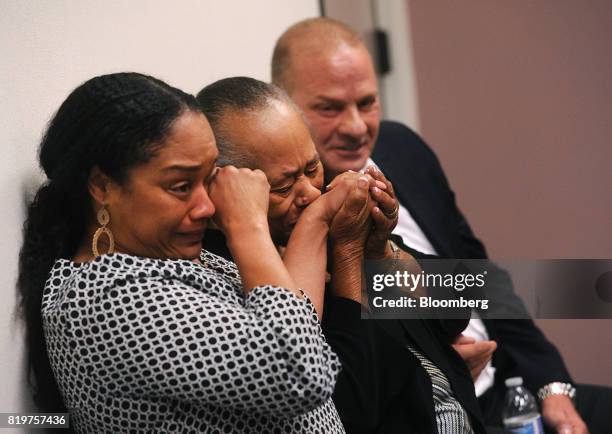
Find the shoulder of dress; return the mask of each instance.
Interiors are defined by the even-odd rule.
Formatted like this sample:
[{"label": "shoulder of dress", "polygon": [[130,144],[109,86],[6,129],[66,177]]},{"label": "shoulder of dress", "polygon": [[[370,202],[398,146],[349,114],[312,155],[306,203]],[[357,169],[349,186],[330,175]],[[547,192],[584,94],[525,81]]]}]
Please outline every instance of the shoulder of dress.
[{"label": "shoulder of dress", "polygon": [[200,260],[203,266],[208,269],[213,270],[233,280],[240,281],[240,275],[237,267],[235,263],[215,254],[205,250],[202,250],[200,256]]},{"label": "shoulder of dress", "polygon": [[[227,282],[231,274],[231,267],[224,273],[220,272],[214,267],[206,267],[188,260],[146,258],[123,254],[102,255],[86,263],[76,263],[63,259],[56,261],[47,281],[43,295],[43,308],[60,304],[65,300],[74,297],[78,292],[79,298],[92,299],[107,291],[120,290],[128,287],[133,288],[135,283],[139,286],[146,287],[160,285],[168,288],[177,287],[186,287],[203,292],[208,292]],[[212,259],[206,255],[207,260]],[[234,282],[230,282],[232,288]]]}]

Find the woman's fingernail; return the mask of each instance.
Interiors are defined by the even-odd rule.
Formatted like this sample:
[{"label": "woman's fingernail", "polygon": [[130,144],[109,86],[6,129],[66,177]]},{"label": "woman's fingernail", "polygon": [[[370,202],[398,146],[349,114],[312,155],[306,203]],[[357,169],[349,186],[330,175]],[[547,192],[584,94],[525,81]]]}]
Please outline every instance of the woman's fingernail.
[{"label": "woman's fingernail", "polygon": [[376,187],[372,187],[372,190],[371,188],[373,194],[378,195],[380,193],[380,189],[379,188],[375,186]]},{"label": "woman's fingernail", "polygon": [[369,186],[369,182],[367,178],[365,177],[360,177],[358,180],[358,187],[363,188],[361,189],[366,188]]}]

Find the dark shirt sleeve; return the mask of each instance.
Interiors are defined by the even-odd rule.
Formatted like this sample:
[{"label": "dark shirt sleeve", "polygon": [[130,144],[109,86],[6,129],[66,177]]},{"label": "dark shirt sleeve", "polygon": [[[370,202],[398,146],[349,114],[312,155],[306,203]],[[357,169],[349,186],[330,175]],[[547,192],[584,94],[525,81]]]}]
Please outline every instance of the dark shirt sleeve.
[{"label": "dark shirt sleeve", "polygon": [[325,313],[322,326],[328,342],[341,361],[342,370],[338,377],[332,397],[347,433],[352,434],[379,433],[392,434],[406,432],[406,427],[410,427],[415,432],[432,434],[436,432],[430,381],[425,372],[414,358],[398,340],[378,325],[379,320],[389,322],[389,320],[360,319],[361,305],[353,300],[327,295],[325,303]]},{"label": "dark shirt sleeve", "polygon": [[[420,180],[418,188],[422,191],[422,196],[435,203],[434,207],[438,216],[443,215],[444,227],[438,230],[445,233],[448,250],[444,256],[465,259],[487,259],[487,253],[483,244],[474,234],[467,220],[457,205],[455,196],[436,155],[420,136],[404,125],[394,122],[383,122],[381,126],[380,139],[374,150],[374,161],[384,163],[381,168],[385,174],[395,174],[397,180],[401,179],[402,171],[407,170],[403,162],[410,161],[410,171],[416,173],[414,180]],[[493,364],[497,368],[496,381],[501,382],[512,375],[520,375],[532,390],[536,390],[543,385],[553,381],[570,381],[570,377],[559,352],[530,319],[516,319],[493,320],[484,318],[485,324],[491,339],[497,340],[498,348],[493,357]],[[495,298],[502,306],[508,318],[528,318],[522,301],[515,292],[511,279],[506,271],[489,262],[490,271],[488,280],[492,291],[496,291]],[[401,188],[397,181],[390,177],[397,192]]]},{"label": "dark shirt sleeve", "polygon": [[[571,378],[558,350],[536,326],[531,319],[505,319],[503,320],[489,320],[484,321],[491,339],[496,340],[499,346],[494,355],[493,364],[497,370],[496,381],[502,381],[516,374],[522,376],[526,385],[535,392],[544,385],[554,381],[571,382]],[[461,241],[461,248],[456,257],[474,259],[487,259],[487,253],[483,244],[474,234],[468,222],[457,206],[454,193],[451,189],[437,157],[432,151],[431,160],[437,180],[445,193],[451,220]],[[488,282],[491,286],[490,290],[495,292],[494,297],[500,304],[508,316],[519,318],[529,317],[524,304],[514,290],[511,278],[505,270],[488,261]]]},{"label": "dark shirt sleeve", "polygon": [[375,331],[369,321],[359,319],[361,306],[357,302],[344,298],[332,296],[327,296],[325,302],[325,313],[322,326],[327,340],[340,358],[342,369],[337,381],[333,396],[334,402],[347,432],[372,432],[379,422],[380,416],[380,396],[379,385],[375,373],[378,367],[378,356],[373,345]]},{"label": "dark shirt sleeve", "polygon": [[[571,382],[569,373],[558,350],[536,326],[531,319],[504,319],[502,320],[486,320],[485,325],[492,339],[496,340],[499,346],[494,355],[493,364],[497,370],[496,381],[502,381],[516,374],[522,376],[526,385],[535,392],[544,385],[554,381]],[[474,234],[466,219],[457,206],[454,193],[450,187],[437,158],[432,154],[432,161],[436,168],[437,177],[440,184],[444,189],[451,212],[451,217],[461,241],[460,255],[455,257],[474,259],[487,259],[487,253],[483,244]],[[529,316],[523,302],[514,290],[510,275],[491,261],[487,261],[489,290],[494,292],[493,297],[508,317],[525,318]]]},{"label": "dark shirt sleeve", "polygon": [[[392,423],[394,418],[403,417],[401,412],[390,415],[390,411],[404,396],[408,380],[417,378],[421,373],[417,371],[417,366],[406,351],[389,335],[377,326],[377,320],[360,320],[361,305],[355,301],[340,297],[328,296],[325,302],[325,315],[323,319],[323,330],[328,342],[339,357],[342,365],[342,371],[338,377],[332,397],[347,433],[396,432],[383,427],[387,424]],[[410,402],[405,402],[406,407],[410,406]],[[420,407],[426,405],[419,402]],[[432,420],[426,417],[425,421]]]}]

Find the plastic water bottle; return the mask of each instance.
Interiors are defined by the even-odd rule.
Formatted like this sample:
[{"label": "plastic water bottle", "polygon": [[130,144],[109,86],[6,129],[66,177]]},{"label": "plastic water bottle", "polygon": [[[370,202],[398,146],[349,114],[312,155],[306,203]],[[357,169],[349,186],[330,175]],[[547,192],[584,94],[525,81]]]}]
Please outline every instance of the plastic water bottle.
[{"label": "plastic water bottle", "polygon": [[522,386],[523,380],[520,376],[506,379],[505,384],[508,389],[505,399],[505,405],[502,414],[503,422],[506,429],[515,434],[544,434],[541,417],[539,413],[536,401],[534,397],[527,389]]}]

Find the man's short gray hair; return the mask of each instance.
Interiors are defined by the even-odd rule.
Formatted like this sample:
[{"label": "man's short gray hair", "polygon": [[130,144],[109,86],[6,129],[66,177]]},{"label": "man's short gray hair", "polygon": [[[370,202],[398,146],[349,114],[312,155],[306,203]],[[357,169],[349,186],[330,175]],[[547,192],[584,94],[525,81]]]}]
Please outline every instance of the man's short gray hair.
[{"label": "man's short gray hair", "polygon": [[271,69],[272,83],[282,88],[291,94],[292,90],[290,69],[293,58],[304,54],[295,47],[299,44],[301,48],[305,46],[316,47],[317,51],[324,49],[332,49],[342,43],[352,46],[363,45],[363,41],[356,31],[343,22],[328,17],[316,17],[303,20],[292,25],[278,38],[274,48],[271,63]]}]

